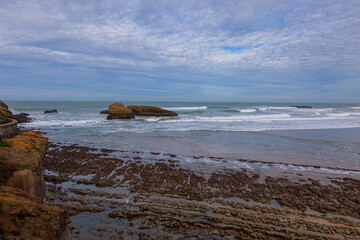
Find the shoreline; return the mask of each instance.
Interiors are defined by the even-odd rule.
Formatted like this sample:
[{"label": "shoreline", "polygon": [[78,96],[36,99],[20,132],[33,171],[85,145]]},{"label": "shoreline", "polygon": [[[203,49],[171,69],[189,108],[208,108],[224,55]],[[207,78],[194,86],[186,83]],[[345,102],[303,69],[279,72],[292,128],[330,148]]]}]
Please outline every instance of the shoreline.
[{"label": "shoreline", "polygon": [[[342,236],[346,238],[360,237],[360,212],[356,212],[360,204],[352,201],[358,199],[356,189],[360,189],[360,180],[346,177],[330,177],[325,182],[302,175],[286,174],[281,177],[261,176],[248,169],[233,170],[229,169],[219,169],[215,172],[204,173],[182,167],[175,154],[152,152],[146,155],[141,151],[98,149],[76,145],[64,146],[51,143],[44,163],[46,170],[45,179],[49,187],[50,197],[49,201],[64,207],[72,213],[72,235],[74,239],[85,239],[90,236],[101,238],[113,237],[117,239],[137,237],[170,239],[177,235],[190,239],[200,235],[204,238],[213,239],[241,237],[245,240],[262,236],[273,237],[307,237],[321,239],[333,239]],[[115,157],[114,153],[120,152],[123,157]],[[101,226],[93,231],[90,226],[97,226]],[[96,221],[97,217],[104,223]]]},{"label": "shoreline", "polygon": [[339,142],[353,143],[360,144],[360,127],[353,127],[331,128],[326,128],[304,129],[298,129],[266,130],[260,132],[269,134],[273,134],[285,137],[290,137],[307,140],[314,140],[334,142]]}]

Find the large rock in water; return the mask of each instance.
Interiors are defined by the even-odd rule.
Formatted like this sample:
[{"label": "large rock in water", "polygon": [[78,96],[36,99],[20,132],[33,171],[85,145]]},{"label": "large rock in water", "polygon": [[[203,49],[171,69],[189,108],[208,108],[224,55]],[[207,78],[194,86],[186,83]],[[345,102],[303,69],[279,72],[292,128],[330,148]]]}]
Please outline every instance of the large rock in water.
[{"label": "large rock in water", "polygon": [[131,110],[127,108],[123,105],[119,103],[114,103],[109,106],[109,114],[107,118],[108,120],[117,119],[130,119],[135,118],[134,114]]},{"label": "large rock in water", "polygon": [[163,116],[177,116],[179,115],[175,112],[164,109],[158,107],[148,106],[143,106],[131,105],[126,108],[131,109],[135,116],[154,116],[158,117]]},{"label": "large rock in water", "polygon": [[65,210],[61,209],[60,207],[47,205],[41,203],[41,199],[25,192],[19,189],[4,186],[0,186],[0,239],[32,239],[36,240],[45,239],[67,239],[62,237],[67,233],[66,225],[70,222]]}]

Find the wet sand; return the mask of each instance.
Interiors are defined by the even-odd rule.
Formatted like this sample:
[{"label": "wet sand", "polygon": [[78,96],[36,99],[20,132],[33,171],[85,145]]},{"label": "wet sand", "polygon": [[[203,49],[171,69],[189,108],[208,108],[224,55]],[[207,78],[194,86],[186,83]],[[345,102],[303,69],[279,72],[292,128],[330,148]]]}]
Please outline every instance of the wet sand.
[{"label": "wet sand", "polygon": [[348,128],[326,129],[313,129],[291,130],[268,130],[262,132],[283,136],[304,139],[309,139],[326,141],[335,142],[342,142],[360,144],[360,127],[358,128]]},{"label": "wet sand", "polygon": [[227,159],[216,157],[193,156],[183,159],[172,153],[101,149],[87,147],[76,145],[65,146],[60,144],[51,143],[44,163],[45,171],[45,179],[48,185],[48,202],[66,208],[72,217],[72,235],[74,239],[305,239],[360,239],[360,172],[349,172],[345,169],[332,168],[322,169],[316,166],[296,165],[288,166],[268,164],[264,162]]}]

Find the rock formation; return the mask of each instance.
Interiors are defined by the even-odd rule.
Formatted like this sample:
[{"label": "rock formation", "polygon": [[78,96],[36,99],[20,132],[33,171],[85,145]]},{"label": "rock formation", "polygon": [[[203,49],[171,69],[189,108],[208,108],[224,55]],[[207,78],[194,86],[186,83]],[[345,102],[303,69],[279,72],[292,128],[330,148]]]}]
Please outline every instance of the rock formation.
[{"label": "rock formation", "polygon": [[57,109],[52,109],[44,111],[44,113],[58,113]]},{"label": "rock formation", "polygon": [[42,174],[42,161],[47,150],[47,138],[42,137],[41,133],[30,131],[21,131],[16,137],[3,139],[4,142],[8,144],[8,146],[1,147],[0,154],[0,183],[13,187],[19,188],[35,195],[43,199],[45,192],[45,186]]},{"label": "rock formation", "polygon": [[291,106],[289,107],[300,108],[312,108],[312,106]]},{"label": "rock formation", "polygon": [[0,233],[1,239],[70,239],[65,235],[69,236],[66,227],[69,222],[69,220],[65,211],[59,207],[42,204],[41,198],[29,194],[22,190],[5,186],[0,186]]},{"label": "rock formation", "polygon": [[99,113],[101,114],[109,114],[109,110],[104,110]]},{"label": "rock formation", "polygon": [[108,120],[117,119],[130,119],[135,118],[135,117],[132,111],[123,105],[119,103],[114,103],[109,106],[109,114],[107,118]]},{"label": "rock formation", "polygon": [[56,206],[48,205],[43,203],[45,197],[46,187],[42,171],[43,169],[43,162],[47,148],[48,140],[38,132],[28,131],[20,131],[15,137],[2,139],[4,145],[0,147],[0,239],[59,239],[63,240],[70,239],[70,232],[66,227],[69,221],[66,211]]},{"label": "rock formation", "polygon": [[7,118],[9,118],[14,119],[18,121],[18,123],[29,122],[30,122],[34,119],[27,117],[30,115],[26,113],[15,114],[15,115],[8,109],[8,105],[4,103],[4,102],[0,100],[0,116]]},{"label": "rock formation", "polygon": [[153,116],[157,117],[166,116],[178,116],[178,114],[172,111],[171,111],[157,107],[149,106],[144,106],[132,105],[125,107],[123,104],[119,103],[114,103],[109,106],[109,110],[104,110],[99,113],[102,114],[109,114],[107,118],[108,120],[117,119],[131,119],[136,117],[134,116]]},{"label": "rock formation", "polygon": [[154,116],[158,117],[163,116],[178,116],[178,114],[172,111],[171,111],[157,107],[149,106],[143,106],[131,105],[126,108],[131,109],[135,116]]}]

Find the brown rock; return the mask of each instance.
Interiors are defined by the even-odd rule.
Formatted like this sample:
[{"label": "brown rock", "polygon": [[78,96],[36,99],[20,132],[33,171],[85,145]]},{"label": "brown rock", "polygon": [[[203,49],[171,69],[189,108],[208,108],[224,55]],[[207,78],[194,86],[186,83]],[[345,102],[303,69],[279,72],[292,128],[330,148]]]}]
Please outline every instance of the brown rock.
[{"label": "brown rock", "polygon": [[14,172],[20,170],[29,169],[35,173],[36,175],[40,176],[42,172],[42,161],[44,157],[47,150],[47,143],[48,139],[43,137],[40,132],[28,131],[20,131],[16,137],[12,138],[3,139],[10,147],[2,147],[0,153],[0,183],[6,182],[9,178],[13,176]]},{"label": "brown rock", "polygon": [[28,118],[29,114],[27,113],[22,113],[14,115],[13,114],[13,119],[15,119],[19,122],[17,123],[31,122],[33,119],[29,117]]},{"label": "brown rock", "polygon": [[158,117],[163,116],[178,116],[178,114],[172,111],[171,111],[157,107],[149,106],[143,106],[131,105],[126,108],[133,110],[134,115],[139,116],[154,116]]},{"label": "brown rock", "polygon": [[17,188],[23,190],[28,193],[44,199],[45,194],[45,190],[46,188],[44,179],[42,175],[39,176],[29,169],[25,169],[27,170],[21,170],[14,172],[13,176],[6,181],[5,184],[7,186]]},{"label": "brown rock", "polygon": [[14,115],[13,114],[8,108],[8,104],[7,106],[3,101],[0,100],[0,116],[2,116],[6,118],[10,118],[14,119],[18,121],[18,123],[29,122],[33,120],[34,119],[27,117],[30,115],[26,113],[22,113]]},{"label": "brown rock", "polygon": [[19,189],[4,186],[0,186],[0,235],[5,239],[59,239],[65,230],[67,225],[69,222],[69,218],[64,210],[56,206],[52,206],[41,204],[41,199],[31,195]]},{"label": "brown rock", "polygon": [[6,104],[1,100],[0,101],[0,107],[3,108],[8,109],[8,105]]},{"label": "brown rock", "polygon": [[130,119],[135,118],[134,114],[133,113],[130,109],[124,107],[122,104],[118,103],[114,103],[109,106],[109,115],[107,118],[108,120],[117,119]]},{"label": "brown rock", "polygon": [[0,106],[0,115],[2,115],[4,117],[8,118],[12,118],[13,116],[13,114],[6,108],[4,108]]},{"label": "brown rock", "polygon": [[101,114],[109,114],[109,110],[104,110],[99,113]]}]

